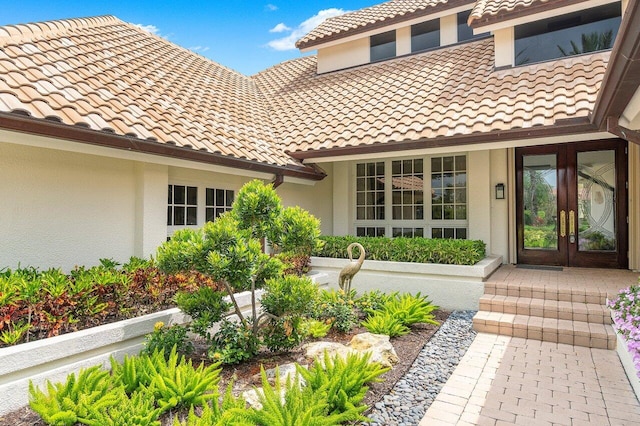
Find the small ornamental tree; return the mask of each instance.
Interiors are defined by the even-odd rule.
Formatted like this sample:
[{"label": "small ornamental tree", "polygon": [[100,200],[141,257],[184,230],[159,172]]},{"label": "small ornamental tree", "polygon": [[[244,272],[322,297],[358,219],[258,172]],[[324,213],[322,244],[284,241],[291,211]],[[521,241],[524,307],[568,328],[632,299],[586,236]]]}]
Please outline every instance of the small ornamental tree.
[{"label": "small ornamental tree", "polygon": [[[298,342],[297,331],[291,328],[299,323],[300,312],[294,312],[266,309],[262,313],[258,313],[255,295],[256,288],[264,287],[266,280],[271,280],[272,284],[265,288],[267,299],[271,288],[284,288],[273,284],[274,280],[282,280],[284,266],[280,259],[289,259],[293,256],[310,256],[312,250],[319,248],[320,221],[299,207],[283,208],[279,197],[271,185],[266,185],[257,179],[248,183],[241,188],[230,211],[222,215],[199,230],[178,230],[172,238],[158,249],[157,260],[160,268],[167,271],[194,270],[210,275],[223,284],[231,300],[234,312],[239,318],[243,333],[250,329],[254,337],[258,339],[261,323],[266,321],[270,336],[278,338],[265,339],[265,343],[272,349],[289,348],[293,342]],[[252,298],[252,316],[248,319],[242,312],[233,294],[239,290],[250,290]],[[297,294],[303,299],[315,297],[304,282],[286,281],[293,297]],[[215,337],[211,340],[221,346],[225,344],[224,350],[216,351],[214,346],[210,352],[217,354],[233,353],[235,348],[229,348],[229,343]],[[263,252],[266,238],[272,244],[273,256]],[[284,332],[274,332],[274,327],[285,328]],[[268,342],[278,342],[272,346]]]}]

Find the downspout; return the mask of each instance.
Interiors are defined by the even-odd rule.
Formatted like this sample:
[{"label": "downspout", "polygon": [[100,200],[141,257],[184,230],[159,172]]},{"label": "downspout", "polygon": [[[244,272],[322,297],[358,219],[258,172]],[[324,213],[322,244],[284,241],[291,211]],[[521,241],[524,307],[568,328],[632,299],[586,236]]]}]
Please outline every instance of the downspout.
[{"label": "downspout", "polygon": [[274,189],[278,188],[283,182],[284,184],[284,175],[282,174],[276,174],[273,181],[271,183]]}]

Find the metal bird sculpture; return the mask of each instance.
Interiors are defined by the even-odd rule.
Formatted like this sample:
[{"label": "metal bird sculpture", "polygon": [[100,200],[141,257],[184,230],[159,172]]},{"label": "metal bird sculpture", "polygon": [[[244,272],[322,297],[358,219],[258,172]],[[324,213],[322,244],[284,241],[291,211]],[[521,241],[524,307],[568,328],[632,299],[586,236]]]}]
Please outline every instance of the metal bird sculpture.
[{"label": "metal bird sculpture", "polygon": [[[341,271],[339,275],[339,286],[345,293],[347,296],[350,292],[351,288],[351,282],[354,276],[360,269],[365,259],[365,252],[364,248],[361,244],[357,243],[353,243],[348,246],[347,250],[349,258],[349,263]],[[358,247],[360,254],[357,260],[354,261],[353,258],[352,251],[353,247]]]}]

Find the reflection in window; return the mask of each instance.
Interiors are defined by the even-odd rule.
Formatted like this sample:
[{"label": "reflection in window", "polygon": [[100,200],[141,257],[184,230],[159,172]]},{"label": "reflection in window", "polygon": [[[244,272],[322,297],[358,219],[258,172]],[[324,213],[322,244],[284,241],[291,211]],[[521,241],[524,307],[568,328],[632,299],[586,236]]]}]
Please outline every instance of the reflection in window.
[{"label": "reflection in window", "polygon": [[467,195],[466,190],[467,186],[466,157],[463,155],[460,156],[433,157],[431,160],[431,180],[432,202],[432,220],[467,220]]},{"label": "reflection in window", "polygon": [[384,220],[385,216],[384,169],[384,162],[373,162],[369,163],[363,163],[357,164],[356,171],[356,218],[359,220]]},{"label": "reflection in window", "polygon": [[371,36],[370,39],[370,61],[373,62],[396,57],[396,34],[395,30],[387,32]]},{"label": "reflection in window", "polygon": [[439,19],[435,19],[417,24],[411,26],[411,52],[417,52],[441,46],[440,45],[440,23]]},{"label": "reflection in window", "polygon": [[395,220],[419,220],[424,219],[424,202],[423,191],[424,187],[423,172],[423,159],[417,159],[413,160],[404,160],[392,161],[392,218]]},{"label": "reflection in window", "polygon": [[490,34],[487,32],[481,33],[474,35],[472,28],[467,24],[468,20],[471,10],[460,12],[457,15],[457,26],[458,42],[462,42],[465,41],[484,37]]},{"label": "reflection in window", "polygon": [[515,49],[516,65],[520,65],[597,51],[611,49],[615,40],[621,21],[621,7],[619,2],[610,4],[521,25],[515,27]]},{"label": "reflection in window", "polygon": [[409,238],[420,237],[424,237],[424,228],[420,227],[421,228],[403,227],[394,227],[392,230],[392,235],[395,239],[395,237],[405,237]]},{"label": "reflection in window", "polygon": [[207,222],[215,220],[218,217],[225,212],[231,210],[234,199],[234,190],[229,190],[206,188],[206,196],[205,219]]},{"label": "reflection in window", "polygon": [[168,197],[167,220],[167,225],[171,226],[192,225],[197,225],[197,187],[186,186],[182,185],[168,185]]}]

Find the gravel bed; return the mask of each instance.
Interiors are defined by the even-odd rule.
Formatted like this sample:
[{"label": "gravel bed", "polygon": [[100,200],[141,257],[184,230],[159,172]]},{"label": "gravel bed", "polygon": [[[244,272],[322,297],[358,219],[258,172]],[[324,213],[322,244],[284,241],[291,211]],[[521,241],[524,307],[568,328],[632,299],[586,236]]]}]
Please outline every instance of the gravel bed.
[{"label": "gravel bed", "polygon": [[396,384],[392,390],[379,401],[367,415],[371,420],[370,426],[385,426],[389,425],[404,426],[411,426],[418,425],[429,407],[466,352],[476,334],[472,327],[472,321],[475,311],[454,311],[436,333],[424,347],[409,370]]}]

